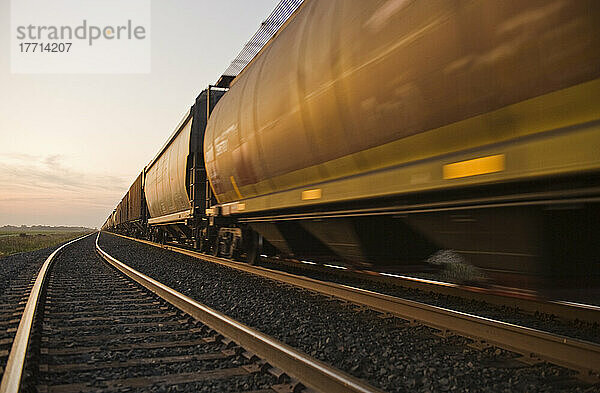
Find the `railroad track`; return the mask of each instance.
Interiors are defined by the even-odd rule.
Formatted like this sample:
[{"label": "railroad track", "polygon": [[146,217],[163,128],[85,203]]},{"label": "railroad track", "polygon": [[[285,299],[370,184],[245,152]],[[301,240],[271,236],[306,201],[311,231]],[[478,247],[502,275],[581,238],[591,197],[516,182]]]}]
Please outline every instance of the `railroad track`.
[{"label": "railroad track", "polygon": [[[9,357],[11,346],[15,339],[20,322],[26,308],[27,301],[31,293],[35,286],[36,278],[36,272],[44,263],[37,263],[25,264],[16,276],[9,280],[10,286],[5,289],[0,297],[0,372],[4,373]],[[85,237],[84,236],[66,243],[62,246],[57,248],[46,260],[47,261],[57,256],[65,246]]]},{"label": "railroad track", "polygon": [[553,316],[566,321],[583,321],[589,323],[600,324],[600,306],[567,301],[554,301],[541,298],[529,292],[518,291],[512,288],[503,288],[499,287],[485,288],[416,277],[399,274],[382,273],[370,271],[352,270],[340,270],[335,267],[326,270],[321,266],[315,265],[301,261],[274,259],[268,259],[271,265],[284,267],[292,271],[304,272],[316,274],[331,273],[335,270],[335,275],[353,280],[366,280],[387,285],[427,292],[481,302],[520,310],[529,313],[541,313]]},{"label": "railroad track", "polygon": [[[385,316],[392,316],[431,327],[439,331],[442,336],[459,335],[473,339],[473,346],[483,348],[494,346],[522,354],[521,360],[526,363],[533,364],[544,361],[577,371],[579,378],[592,383],[600,382],[600,344],[490,319],[442,308],[349,286],[319,280],[223,259],[180,248],[121,236],[129,239],[159,247],[222,265],[335,298],[380,312]],[[574,307],[566,304],[556,304],[551,307]],[[572,310],[564,315],[574,315]]]},{"label": "railroad track", "polygon": [[24,310],[28,295],[34,283],[30,276],[26,274],[22,274],[12,280],[12,286],[7,289],[0,298],[0,369],[3,369],[6,365],[13,340],[22,314]]},{"label": "railroad track", "polygon": [[99,247],[96,238],[95,248],[106,264],[93,254],[92,238],[80,240],[80,245],[73,245],[77,240],[59,248],[46,260],[32,287],[15,336],[0,387],[1,393],[35,389],[39,392],[142,391],[175,385],[193,392],[201,387],[211,391],[291,392],[307,391],[340,392],[377,392],[375,388],[305,355],[191,299],[138,272],[112,257]]},{"label": "railroad track", "polygon": [[[503,307],[507,307],[531,314],[538,313],[556,317],[566,321],[582,321],[587,323],[600,325],[600,306],[561,301],[551,301],[539,298],[529,294],[519,294],[498,289],[494,290],[401,275],[376,274],[375,272],[364,272],[331,268],[329,273],[335,272],[335,276],[346,277],[352,280],[365,280],[408,289],[412,289],[427,293],[432,293],[481,302]],[[264,275],[265,270],[269,272],[266,276],[277,280],[284,281],[286,276],[270,274],[280,269],[269,269],[221,258],[168,244],[162,244],[118,234],[112,234],[120,237],[206,260],[260,275]],[[304,271],[318,273],[326,273],[322,267],[294,261],[283,260],[271,261],[279,265],[290,268],[294,271]]]}]

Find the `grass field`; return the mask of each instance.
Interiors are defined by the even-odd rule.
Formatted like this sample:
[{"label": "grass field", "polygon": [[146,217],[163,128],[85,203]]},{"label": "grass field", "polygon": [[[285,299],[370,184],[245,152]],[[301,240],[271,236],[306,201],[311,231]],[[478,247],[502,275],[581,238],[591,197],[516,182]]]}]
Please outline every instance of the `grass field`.
[{"label": "grass field", "polygon": [[48,247],[54,246],[67,240],[76,238],[90,232],[70,231],[40,231],[24,232],[0,231],[0,258],[16,253],[32,251]]}]

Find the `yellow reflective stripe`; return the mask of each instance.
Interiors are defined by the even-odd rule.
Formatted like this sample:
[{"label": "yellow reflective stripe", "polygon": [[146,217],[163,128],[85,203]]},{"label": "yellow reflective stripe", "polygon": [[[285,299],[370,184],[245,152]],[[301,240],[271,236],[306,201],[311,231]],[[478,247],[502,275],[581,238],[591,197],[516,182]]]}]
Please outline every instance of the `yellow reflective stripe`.
[{"label": "yellow reflective stripe", "polygon": [[477,158],[459,162],[448,164],[443,166],[443,179],[453,179],[498,172],[505,170],[505,158],[504,154],[490,156]]},{"label": "yellow reflective stripe", "polygon": [[310,190],[306,190],[302,192],[302,200],[310,200],[321,199],[322,195],[322,189],[312,189]]},{"label": "yellow reflective stripe", "polygon": [[241,194],[236,182],[234,178],[234,176],[230,176],[230,180],[233,187],[236,193],[239,198],[239,199],[243,199],[243,198],[242,194]]}]

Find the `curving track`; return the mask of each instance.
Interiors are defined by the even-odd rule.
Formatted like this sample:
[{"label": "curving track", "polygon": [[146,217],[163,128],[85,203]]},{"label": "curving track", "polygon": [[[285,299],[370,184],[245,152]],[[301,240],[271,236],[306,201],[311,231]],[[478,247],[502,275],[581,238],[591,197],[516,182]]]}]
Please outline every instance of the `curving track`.
[{"label": "curving track", "polygon": [[[171,246],[167,246],[136,239],[132,239],[226,266],[280,282],[336,298],[415,323],[420,323],[438,330],[444,335],[459,335],[473,339],[475,346],[482,348],[494,346],[522,354],[522,362],[535,363],[545,361],[577,371],[579,378],[594,383],[598,383],[600,374],[600,345],[596,343],[491,319],[387,295],[345,285],[322,281],[264,268],[226,260]],[[568,312],[564,311],[566,315],[572,315],[578,307],[557,303],[550,306],[558,309],[572,307]],[[589,315],[590,309],[586,309],[584,315]],[[428,285],[432,283],[423,281]]]},{"label": "curving track", "polygon": [[486,288],[398,274],[393,274],[349,269],[343,270],[334,269],[295,260],[286,260],[275,258],[269,258],[267,263],[277,269],[301,275],[339,282],[350,282],[360,286],[361,282],[368,281],[381,284],[382,287],[398,287],[433,293],[491,304],[502,307],[508,307],[520,310],[527,313],[540,313],[555,317],[565,321],[582,321],[593,324],[600,324],[600,306],[596,305],[577,302],[548,300],[537,296],[529,291],[520,291],[515,288],[492,287]]},{"label": "curving track", "polygon": [[[577,370],[581,379],[597,384],[600,345],[501,322],[347,286],[265,269],[215,258],[201,257],[248,273],[231,273],[228,280],[256,281],[257,274],[279,283],[272,294],[297,305],[299,300],[311,313],[320,314],[319,308],[328,309],[332,318],[310,326],[318,348],[331,340],[321,330],[345,314],[364,314],[357,319],[373,333],[372,339],[360,335],[365,327],[348,326],[347,350],[341,349],[347,359],[362,358],[384,366],[376,348],[369,354],[362,352],[362,341],[374,341],[391,361],[395,356],[405,371],[399,374],[390,362],[388,371],[377,368],[377,375],[364,374],[361,366],[346,368],[334,361],[326,361],[347,371],[341,372],[314,358],[314,353],[299,343],[292,345],[310,356],[276,340],[289,341],[276,336],[269,337],[194,300],[137,271],[111,256],[107,251],[145,270],[141,260],[156,273],[158,253],[134,256],[145,246],[128,243],[118,247],[89,238],[59,249],[49,257],[35,283],[20,324],[0,389],[2,393],[19,391],[19,385],[26,389],[51,392],[164,390],[171,386],[184,391],[296,391],[313,389],[326,392],[379,391],[359,380],[364,379],[385,390],[396,391],[402,387],[393,384],[381,385],[379,381],[413,373],[421,355],[411,355],[412,347],[435,352],[441,360],[450,351],[457,360],[476,370],[475,360],[494,363],[491,369],[501,373],[492,380],[503,380],[513,367],[516,379],[542,371],[543,384],[533,390],[563,390],[554,383],[565,383],[574,391],[593,391],[598,385],[586,387],[570,380],[572,373],[561,371],[555,366],[539,366],[542,360]],[[175,268],[167,282],[183,292],[199,284]],[[425,366],[422,380],[407,379],[404,386],[422,390],[431,385],[430,374],[444,364]],[[276,317],[289,328],[290,337],[300,331],[292,316],[284,313]],[[239,296],[230,282],[222,281],[219,296]],[[493,346],[524,354],[522,361],[533,366],[514,366],[514,355]],[[392,327],[392,337],[379,330],[377,319]],[[454,379],[445,377],[436,382],[438,387],[449,389]],[[464,346],[470,341],[463,337],[474,339],[470,345],[482,349],[480,357]],[[410,342],[399,350],[387,346],[396,340]],[[272,317],[259,309],[254,309],[253,318]],[[166,260],[162,271],[171,271],[172,262]],[[365,310],[377,310],[378,316],[367,317]],[[104,265],[94,253],[94,249],[109,263]],[[558,373],[548,381],[543,372]],[[414,364],[402,359],[415,357]],[[160,274],[148,274],[162,281]],[[398,319],[409,320],[409,324],[401,324]],[[261,331],[271,331],[262,323]],[[205,264],[206,271],[216,264]],[[254,308],[261,301],[253,298]]]},{"label": "curving track", "polygon": [[[368,287],[367,282],[378,283],[385,287],[397,287],[429,293],[486,303],[501,307],[507,307],[531,314],[546,314],[550,317],[566,321],[574,321],[600,325],[600,306],[564,301],[555,301],[544,299],[528,293],[519,293],[506,289],[494,288],[490,289],[408,276],[380,273],[368,271],[329,268],[300,261],[271,258],[266,258],[269,267],[274,267],[276,271],[288,272],[294,275],[312,277],[322,281],[330,281],[360,287]],[[209,255],[171,244],[162,244],[113,233],[117,236],[214,262],[242,270],[260,274],[266,270],[271,270]],[[381,288],[375,291],[390,293],[395,291],[386,291]],[[276,275],[272,278],[278,279]]]},{"label": "curving track", "polygon": [[[13,288],[21,293],[16,295],[19,300],[19,306],[24,304],[23,310],[20,320],[16,319],[8,322],[15,322],[19,320],[18,328],[14,329],[15,335],[7,340],[11,340],[12,345],[4,370],[0,388],[0,393],[19,391],[19,387],[23,372],[23,368],[33,326],[35,313],[40,299],[47,272],[54,260],[67,246],[92,235],[90,234],[73,240],[62,245],[49,255],[41,267],[40,271],[34,282],[30,281],[28,285]],[[20,306],[13,316],[16,317],[20,314]],[[6,332],[11,333],[11,329]]]},{"label": "curving track", "polygon": [[[17,392],[21,388],[50,392],[112,391],[148,391],[176,385],[178,389],[186,391],[310,391],[305,386],[328,392],[368,392],[377,390],[347,375],[327,366],[188,298],[128,267],[95,245],[96,250],[110,265],[101,263],[94,253],[93,239],[89,238],[72,245],[59,256],[62,247],[48,258],[38,276],[24,311],[0,388],[1,392]],[[300,377],[301,382],[288,375]]]}]

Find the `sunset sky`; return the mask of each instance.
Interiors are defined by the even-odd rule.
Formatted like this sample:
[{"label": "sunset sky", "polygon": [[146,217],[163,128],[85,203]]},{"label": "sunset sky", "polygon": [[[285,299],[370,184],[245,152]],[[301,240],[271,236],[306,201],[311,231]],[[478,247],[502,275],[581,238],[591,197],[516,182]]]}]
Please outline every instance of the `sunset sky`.
[{"label": "sunset sky", "polygon": [[69,74],[65,75],[11,74],[9,52],[10,0],[0,0],[0,51],[6,55],[0,56],[0,225],[80,225],[99,228],[135,178],[166,140],[200,91],[210,83],[214,83],[276,5],[279,0],[174,0],[153,0],[151,4],[151,72],[147,74]]}]

